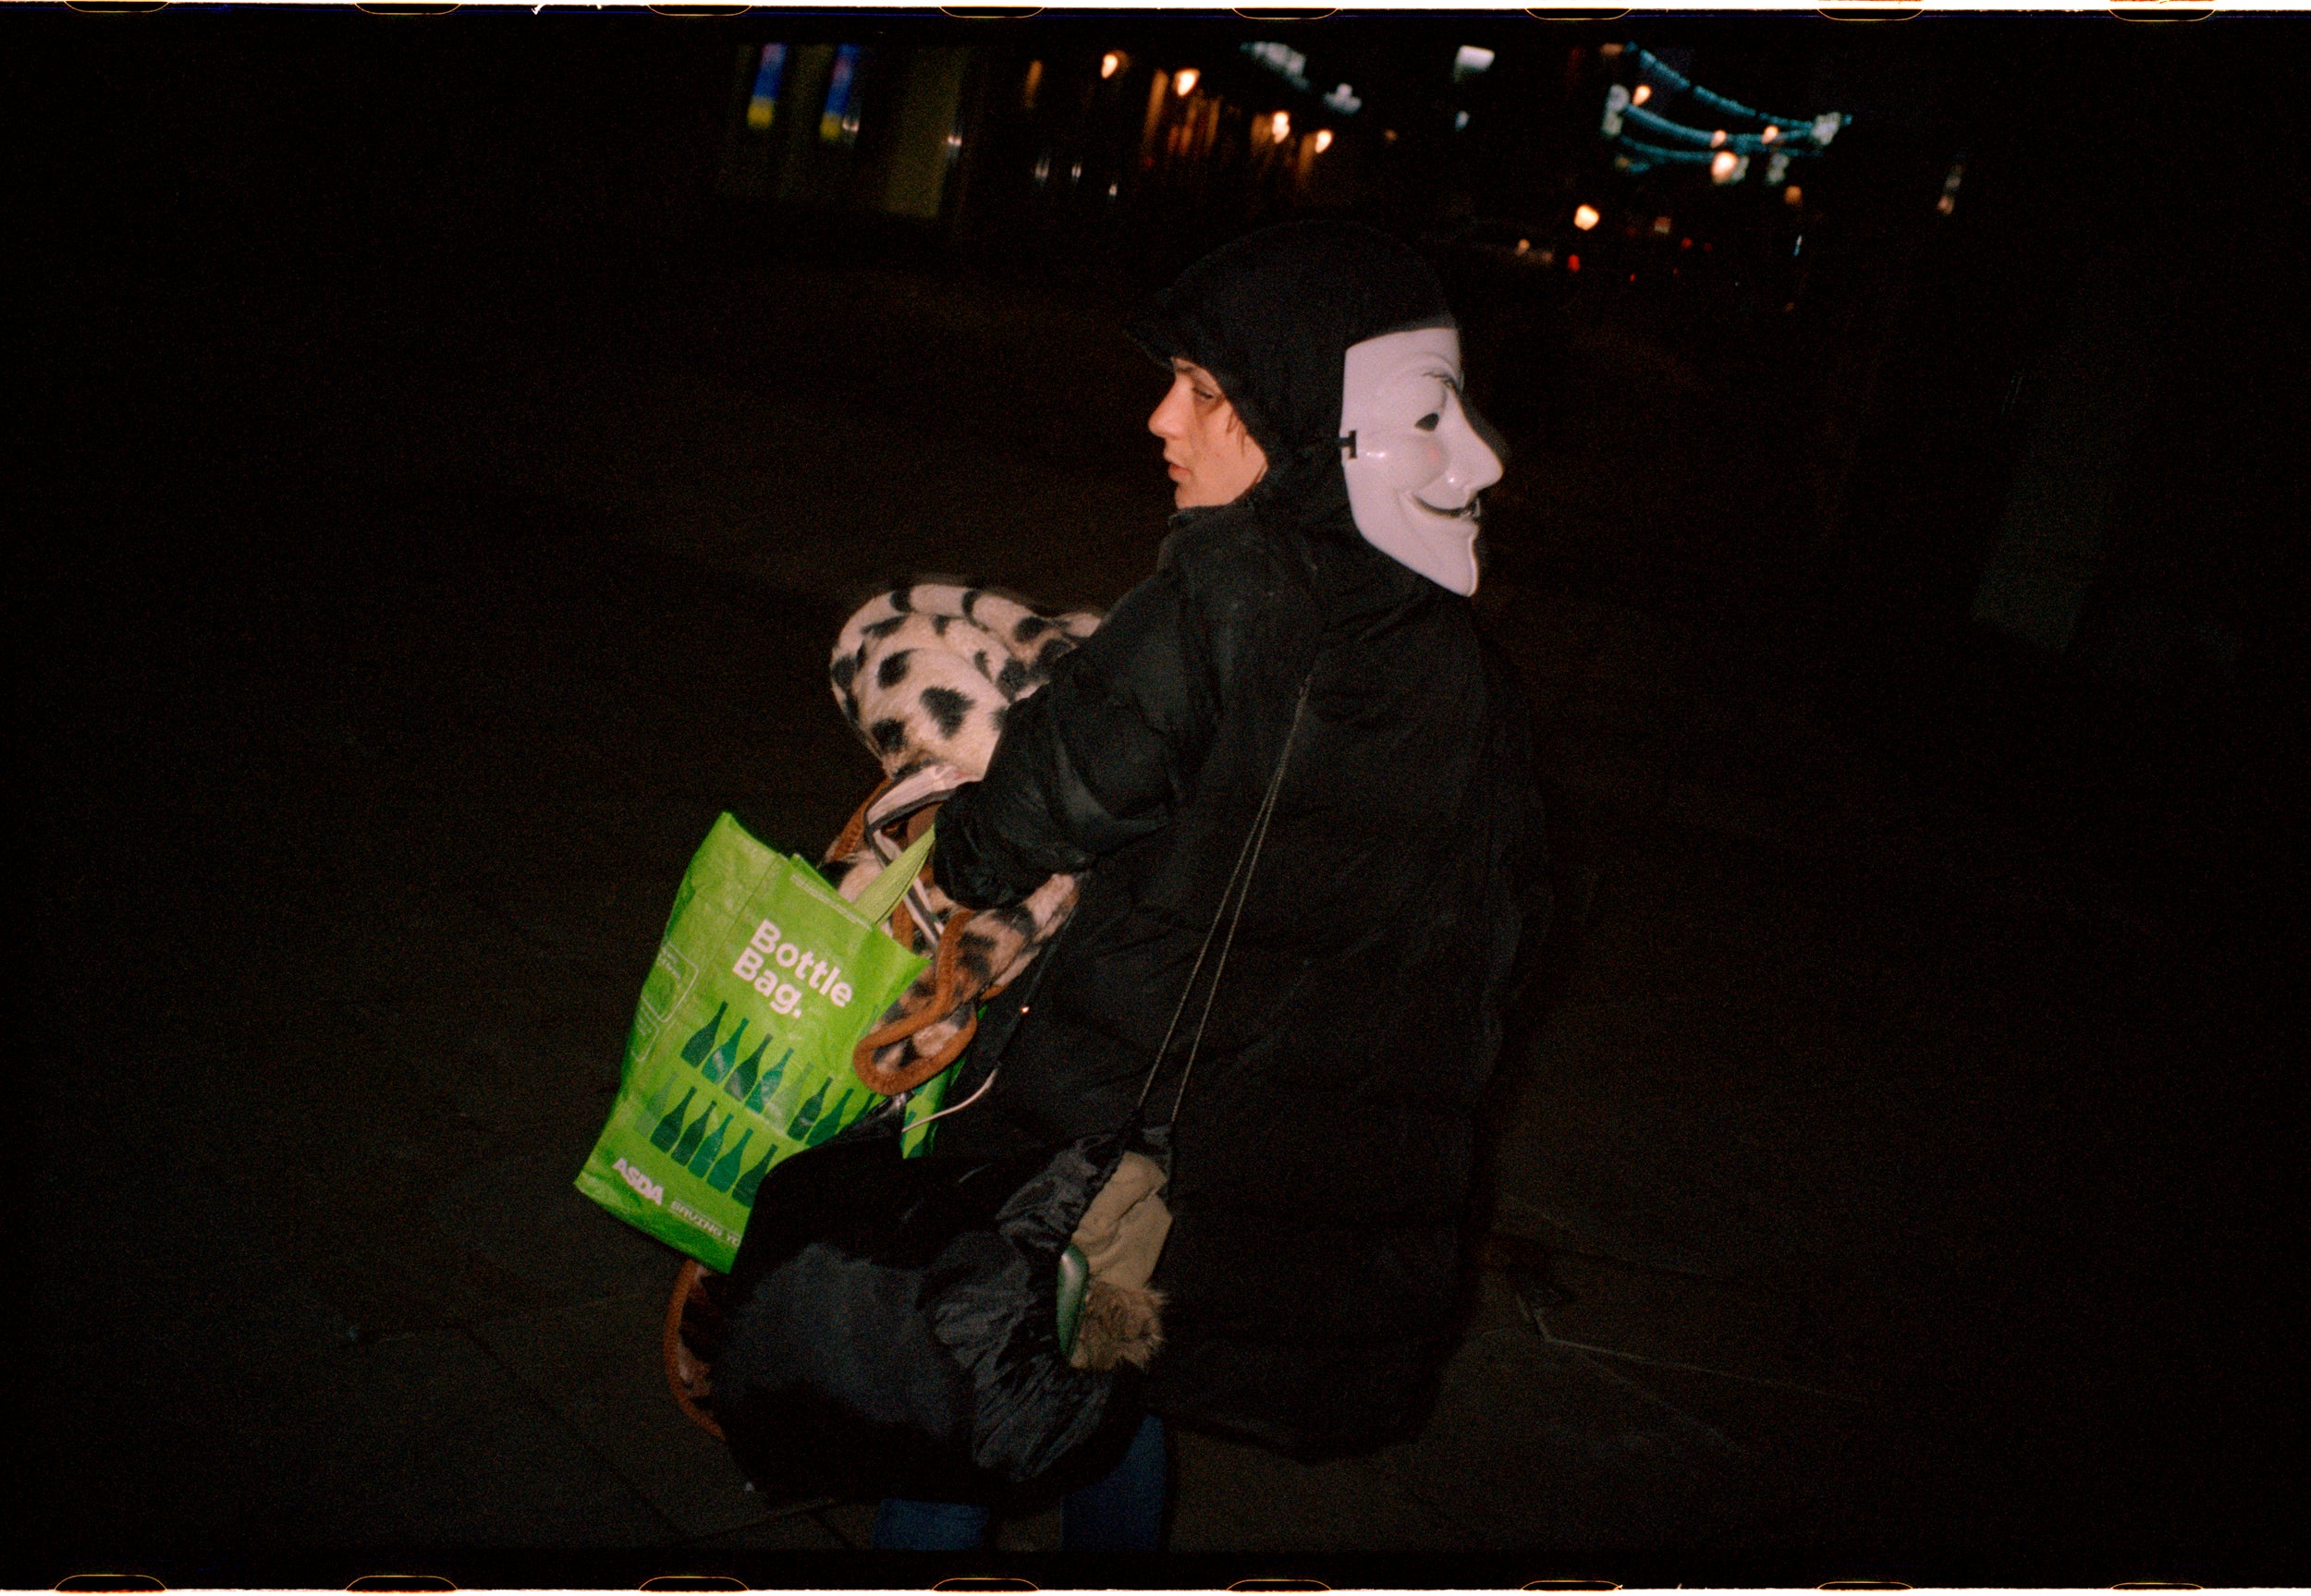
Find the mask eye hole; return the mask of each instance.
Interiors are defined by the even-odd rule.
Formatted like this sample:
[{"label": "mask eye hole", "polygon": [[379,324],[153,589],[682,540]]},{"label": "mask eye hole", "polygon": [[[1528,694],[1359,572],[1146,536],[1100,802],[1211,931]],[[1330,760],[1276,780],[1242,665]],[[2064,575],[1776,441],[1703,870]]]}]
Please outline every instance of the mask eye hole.
[{"label": "mask eye hole", "polygon": [[1417,429],[1426,432],[1434,432],[1439,424],[1439,413],[1432,412],[1418,420],[1414,424]]}]

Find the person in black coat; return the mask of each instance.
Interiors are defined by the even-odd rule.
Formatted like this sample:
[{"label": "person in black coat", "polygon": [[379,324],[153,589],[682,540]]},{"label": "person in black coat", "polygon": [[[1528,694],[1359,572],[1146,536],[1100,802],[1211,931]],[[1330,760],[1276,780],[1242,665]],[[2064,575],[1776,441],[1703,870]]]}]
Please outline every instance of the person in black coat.
[{"label": "person in black coat", "polygon": [[1313,1459],[1370,1448],[1412,1433],[1425,1414],[1452,1334],[1480,1100],[1500,1043],[1502,998],[1521,934],[1539,935],[1541,825],[1522,698],[1473,625],[1478,492],[1499,476],[1499,448],[1461,399],[1457,334],[1437,278],[1402,244],[1352,224],[1303,221],[1251,234],[1192,266],[1131,329],[1175,379],[1155,417],[1180,505],[1156,573],[1131,591],[1037,694],[1016,703],[984,780],[955,793],[938,818],[935,879],[958,903],[986,908],[1017,903],[1055,871],[1082,874],[1079,907],[1031,972],[990,1005],[948,1102],[996,1077],[984,1100],[943,1124],[941,1151],[994,1154],[1115,1128],[1131,1118],[1280,761],[1285,772],[1237,921],[1210,950],[1142,1117],[1171,1125],[1170,1231],[1156,1271],[1166,1335],[1143,1384],[1152,1413]]}]

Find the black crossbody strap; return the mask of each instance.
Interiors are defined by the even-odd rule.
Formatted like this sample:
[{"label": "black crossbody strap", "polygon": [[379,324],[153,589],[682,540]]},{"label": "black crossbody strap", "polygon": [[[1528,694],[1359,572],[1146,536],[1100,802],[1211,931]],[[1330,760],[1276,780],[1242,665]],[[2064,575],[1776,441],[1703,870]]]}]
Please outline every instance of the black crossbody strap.
[{"label": "black crossbody strap", "polygon": [[1305,707],[1310,683],[1304,679],[1298,693],[1292,720],[1272,779],[1245,839],[1164,1037],[1134,1107],[1136,1118],[1156,1081],[1223,917],[1228,920],[1228,929],[1192,1042],[1171,1115],[1166,1119],[1165,1129],[1177,1118],[1188,1087],[1201,1042],[1280,789]]}]

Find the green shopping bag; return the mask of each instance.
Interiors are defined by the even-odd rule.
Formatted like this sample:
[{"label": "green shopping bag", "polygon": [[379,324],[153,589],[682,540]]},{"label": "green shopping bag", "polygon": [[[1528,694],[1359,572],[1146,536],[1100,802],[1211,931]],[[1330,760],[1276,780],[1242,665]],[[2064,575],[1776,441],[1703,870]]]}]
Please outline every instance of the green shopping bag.
[{"label": "green shopping bag", "polygon": [[[769,849],[723,813],[690,864],[637,1008],[616,1104],[575,1185],[587,1198],[717,1273],[728,1273],[762,1177],[781,1159],[838,1134],[876,1102],[852,1071],[853,1049],[926,963],[878,928],[930,854],[930,830],[885,870],[855,904],[845,901],[809,863]],[[910,1095],[901,1146],[910,1156],[922,1150],[948,1078],[944,1073]]]}]

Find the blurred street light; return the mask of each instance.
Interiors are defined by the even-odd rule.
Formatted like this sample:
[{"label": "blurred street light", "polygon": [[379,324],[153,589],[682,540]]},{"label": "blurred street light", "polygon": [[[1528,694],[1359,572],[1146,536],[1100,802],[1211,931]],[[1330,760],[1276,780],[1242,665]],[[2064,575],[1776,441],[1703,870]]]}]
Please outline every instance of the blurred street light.
[{"label": "blurred street light", "polygon": [[1314,148],[1319,154],[1328,149],[1334,140],[1334,136],[1330,128],[1318,129],[1314,136]]},{"label": "blurred street light", "polygon": [[1600,220],[1600,213],[1593,207],[1584,203],[1576,209],[1573,219],[1576,229],[1585,231],[1596,227]]},{"label": "blurred street light", "polygon": [[1652,93],[1651,85],[1640,83],[1631,94],[1630,99],[1632,104],[1642,105],[1648,101]]},{"label": "blurred street light", "polygon": [[1799,185],[1791,184],[1785,189],[1783,195],[1785,203],[1791,208],[1800,208],[1803,204],[1803,190]]},{"label": "blurred street light", "polygon": [[1175,78],[1174,90],[1177,94],[1183,98],[1192,91],[1200,78],[1199,70],[1191,67],[1180,70]]},{"label": "blurred street light", "polygon": [[1114,77],[1123,65],[1124,57],[1119,53],[1111,51],[1104,55],[1101,62],[1100,74],[1103,79],[1108,79]]},{"label": "blurred street light", "polygon": [[1289,136],[1290,128],[1290,113],[1281,109],[1273,114],[1269,120],[1271,138],[1279,144]]},{"label": "blurred street light", "polygon": [[1733,152],[1721,150],[1711,161],[1709,169],[1713,183],[1727,184],[1738,180],[1742,161]]}]

